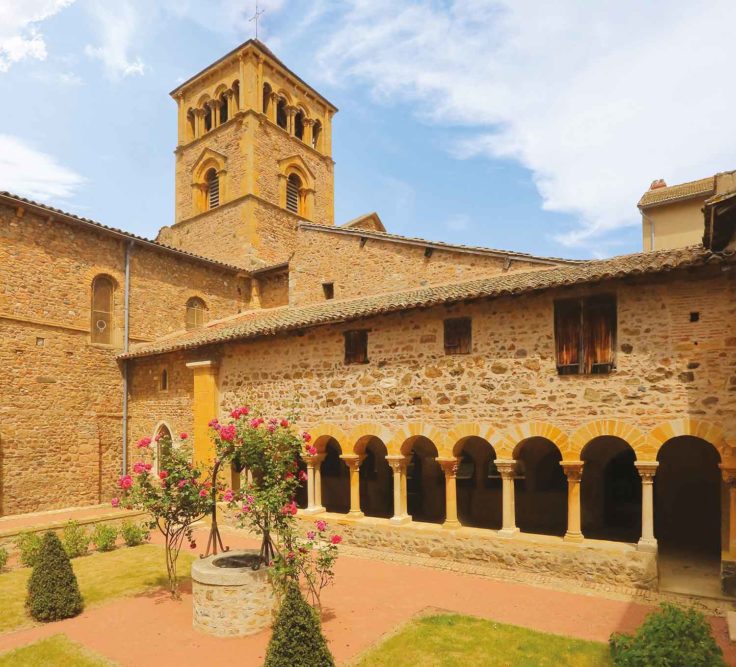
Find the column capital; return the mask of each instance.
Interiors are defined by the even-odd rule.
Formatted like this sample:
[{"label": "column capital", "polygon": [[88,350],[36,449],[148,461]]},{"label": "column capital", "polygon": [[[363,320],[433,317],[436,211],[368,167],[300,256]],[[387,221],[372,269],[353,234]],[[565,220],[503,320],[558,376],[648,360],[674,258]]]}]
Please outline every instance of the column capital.
[{"label": "column capital", "polygon": [[356,467],[357,469],[361,465],[365,458],[365,456],[361,456],[356,454],[342,454],[339,458],[343,460],[347,466],[351,468]]},{"label": "column capital", "polygon": [[320,465],[325,458],[325,454],[319,454],[315,455],[303,455],[303,459],[309,467],[316,467]]},{"label": "column capital", "polygon": [[584,465],[584,461],[578,460],[574,461],[561,461],[560,464],[569,482],[580,482],[582,475]]},{"label": "column capital", "polygon": [[409,462],[408,457],[402,456],[386,456],[385,459],[394,471],[404,470],[407,466]]},{"label": "column capital", "polygon": [[456,475],[459,462],[459,459],[455,457],[447,458],[442,458],[438,457],[436,460],[443,470],[446,476],[453,477]]},{"label": "column capital", "polygon": [[640,475],[643,483],[652,483],[660,462],[654,461],[635,461],[634,464]]},{"label": "column capital", "polygon": [[517,461],[514,459],[509,459],[497,458],[494,462],[499,472],[504,479],[509,478],[513,479],[516,471],[516,467]]},{"label": "column capital", "polygon": [[730,487],[736,488],[736,467],[731,466],[729,465],[719,464],[723,481]]}]

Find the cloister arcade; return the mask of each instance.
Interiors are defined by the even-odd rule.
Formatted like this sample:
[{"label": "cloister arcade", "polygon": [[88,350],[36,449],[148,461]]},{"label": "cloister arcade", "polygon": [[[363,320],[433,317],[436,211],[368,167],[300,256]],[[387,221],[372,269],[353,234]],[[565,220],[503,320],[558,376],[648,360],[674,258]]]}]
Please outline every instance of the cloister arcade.
[{"label": "cloister arcade", "polygon": [[[492,530],[500,537],[512,537],[519,532],[559,536],[567,541],[598,540],[633,543],[642,551],[675,548],[718,554],[722,551],[736,554],[736,459],[718,427],[686,418],[663,424],[647,433],[615,419],[591,422],[570,435],[550,424],[532,423],[501,431],[478,424],[467,424],[445,431],[423,424],[411,424],[394,434],[381,424],[363,424],[347,434],[334,424],[320,424],[310,429],[316,454],[304,457],[308,474],[306,514],[329,512],[388,519],[391,524],[414,522],[436,523],[451,529],[466,527]],[[728,520],[722,528],[721,516]]]}]

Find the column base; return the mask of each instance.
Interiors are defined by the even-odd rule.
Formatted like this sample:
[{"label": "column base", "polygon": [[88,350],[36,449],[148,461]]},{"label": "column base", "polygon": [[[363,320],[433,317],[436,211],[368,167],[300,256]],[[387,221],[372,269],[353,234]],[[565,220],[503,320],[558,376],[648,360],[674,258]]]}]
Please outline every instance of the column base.
[{"label": "column base", "polygon": [[637,542],[637,550],[644,552],[656,553],[658,550],[658,544],[655,538],[648,539],[642,538]]},{"label": "column base", "polygon": [[582,533],[578,533],[566,532],[563,539],[568,542],[581,542],[584,540],[584,536]]},{"label": "column base", "polygon": [[326,511],[324,507],[320,506],[315,506],[313,507],[309,507],[303,510],[302,509],[303,514],[308,515],[313,515],[325,512]]},{"label": "column base", "polygon": [[394,516],[389,519],[389,523],[396,525],[401,525],[409,523],[412,521],[412,517],[409,515],[403,515],[399,516]]},{"label": "column base", "polygon": [[512,528],[503,528],[498,531],[498,536],[504,538],[511,538],[517,535],[520,531],[518,527],[514,527]]},{"label": "column base", "polygon": [[457,520],[451,520],[449,521],[445,521],[442,525],[443,529],[453,530],[458,529],[462,527],[462,524]]},{"label": "column base", "polygon": [[359,510],[350,510],[348,513],[349,516],[353,518],[361,518],[365,516],[363,512]]}]

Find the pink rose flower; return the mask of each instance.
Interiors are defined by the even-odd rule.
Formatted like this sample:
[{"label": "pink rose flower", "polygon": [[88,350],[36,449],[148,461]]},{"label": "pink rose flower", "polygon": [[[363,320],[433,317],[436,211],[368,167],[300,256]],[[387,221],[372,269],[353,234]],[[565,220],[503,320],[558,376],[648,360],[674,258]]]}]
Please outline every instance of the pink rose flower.
[{"label": "pink rose flower", "polygon": [[152,468],[152,464],[150,463],[146,463],[144,464],[144,468],[146,471],[150,471]]},{"label": "pink rose flower", "polygon": [[250,421],[250,427],[253,428],[258,428],[258,427],[260,424],[259,420],[256,418],[255,418]]},{"label": "pink rose flower", "polygon": [[289,472],[288,471],[285,475],[284,479],[287,480],[293,479],[294,477],[293,473]]},{"label": "pink rose flower", "polygon": [[337,545],[341,543],[342,539],[340,535],[333,535],[330,540],[333,545]]},{"label": "pink rose flower", "polygon": [[308,480],[308,476],[306,472],[304,470],[300,470],[298,474],[298,477],[299,481],[304,482]]},{"label": "pink rose flower", "polygon": [[327,529],[327,525],[326,521],[322,520],[317,520],[315,524],[319,532],[323,532]]},{"label": "pink rose flower", "polygon": [[313,446],[308,446],[306,449],[307,454],[311,456],[313,456],[317,454],[317,449]]},{"label": "pink rose flower", "polygon": [[139,461],[134,464],[132,469],[135,474],[140,474],[144,472],[146,470],[145,463],[141,461]]},{"label": "pink rose flower", "polygon": [[112,507],[116,508],[119,507],[120,503],[120,499],[116,497],[111,499],[111,503]]},{"label": "pink rose flower", "polygon": [[284,418],[280,422],[280,426],[283,428],[288,428],[289,424],[288,420]]},{"label": "pink rose flower", "polygon": [[199,495],[201,497],[207,497],[208,493],[207,489],[204,489],[204,488],[200,490]]},{"label": "pink rose flower", "polygon": [[311,441],[311,435],[307,432],[306,431],[302,433],[301,436],[304,442],[307,443]]},{"label": "pink rose flower", "polygon": [[231,502],[232,501],[234,497],[234,493],[231,489],[227,489],[224,493],[223,496],[223,500],[227,502]]},{"label": "pink rose flower", "polygon": [[163,470],[159,472],[159,475],[158,475],[161,480],[165,480],[168,476],[169,475],[168,471],[164,470]]},{"label": "pink rose flower", "polygon": [[312,541],[315,539],[316,535],[317,534],[313,531],[308,531],[306,535],[309,540]]},{"label": "pink rose flower", "polygon": [[274,425],[278,424],[278,420],[279,419],[271,417],[273,418],[269,418],[269,424],[273,424]]},{"label": "pink rose flower", "polygon": [[183,479],[178,482],[177,487],[180,489],[187,485],[187,480]]},{"label": "pink rose flower", "polygon": [[148,448],[152,441],[150,437],[144,437],[137,442],[137,447],[140,448]]},{"label": "pink rose flower", "polygon": [[181,432],[179,438],[180,436],[180,440],[187,440],[188,438],[188,434],[185,432]]},{"label": "pink rose flower", "polygon": [[211,428],[217,428],[219,424],[219,421],[216,417],[208,422],[208,426]]},{"label": "pink rose flower", "polygon": [[223,440],[227,442],[231,442],[235,439],[236,433],[236,429],[234,425],[230,424],[230,425],[225,426],[220,429],[220,436]]},{"label": "pink rose flower", "polygon": [[276,430],[276,426],[274,424],[270,424],[267,426],[267,430],[271,433],[272,433]]},{"label": "pink rose flower", "polygon": [[129,475],[125,475],[120,478],[118,482],[119,487],[123,489],[128,489],[132,487],[133,483],[132,477]]},{"label": "pink rose flower", "polygon": [[159,442],[163,436],[163,434],[164,433],[161,432],[157,433],[154,439],[157,442]]}]

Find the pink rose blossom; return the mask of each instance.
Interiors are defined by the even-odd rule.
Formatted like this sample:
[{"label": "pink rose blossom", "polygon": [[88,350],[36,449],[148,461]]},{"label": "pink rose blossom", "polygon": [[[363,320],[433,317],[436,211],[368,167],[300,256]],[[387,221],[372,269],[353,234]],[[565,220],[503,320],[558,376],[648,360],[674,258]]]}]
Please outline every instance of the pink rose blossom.
[{"label": "pink rose blossom", "polygon": [[267,430],[271,433],[272,433],[276,430],[276,426],[274,424],[270,424],[267,426]]},{"label": "pink rose blossom", "polygon": [[313,531],[308,531],[306,535],[309,540],[312,541],[315,539],[316,535],[317,534]]},{"label": "pink rose blossom", "polygon": [[220,430],[220,436],[224,441],[228,442],[232,442],[235,438],[236,434],[236,430],[235,426],[231,424],[223,427]]},{"label": "pink rose blossom", "polygon": [[152,464],[150,463],[146,463],[145,462],[144,467],[146,471],[150,471],[152,468]]},{"label": "pink rose blossom", "polygon": [[323,532],[327,529],[327,525],[326,521],[322,520],[317,520],[315,524],[319,532]]},{"label": "pink rose blossom", "polygon": [[150,437],[144,437],[137,442],[137,447],[140,448],[148,448],[152,441]]},{"label": "pink rose blossom", "polygon": [[317,449],[313,446],[308,446],[306,449],[307,454],[311,456],[313,456],[317,454]]},{"label": "pink rose blossom", "polygon": [[188,434],[185,432],[181,432],[179,438],[180,436],[180,440],[187,440],[188,438]]},{"label": "pink rose blossom", "polygon": [[158,475],[161,480],[165,480],[168,476],[169,475],[168,471],[164,470],[163,470],[159,472],[159,475]]},{"label": "pink rose blossom", "polygon": [[140,474],[144,472],[146,470],[144,462],[140,461],[139,461],[134,464],[132,469],[135,474]]},{"label": "pink rose blossom", "polygon": [[219,424],[219,421],[216,417],[208,422],[208,426],[211,428],[217,428]]},{"label": "pink rose blossom", "polygon": [[337,545],[341,543],[342,539],[340,535],[333,535],[330,540],[333,545]]},{"label": "pink rose blossom", "polygon": [[164,433],[161,432],[157,433],[154,439],[157,442],[159,442],[163,436],[163,434]]},{"label": "pink rose blossom", "polygon": [[111,499],[111,503],[112,507],[116,508],[119,507],[120,503],[120,499],[116,497]]},{"label": "pink rose blossom", "polygon": [[132,477],[129,475],[125,475],[120,478],[118,482],[119,487],[123,489],[128,489],[132,487],[133,483]]},{"label": "pink rose blossom", "polygon": [[230,489],[229,489],[224,492],[223,496],[223,500],[227,502],[231,502],[234,498],[234,494],[232,490]]},{"label": "pink rose blossom", "polygon": [[208,491],[204,488],[200,490],[199,495],[201,497],[207,497],[208,493]]},{"label": "pink rose blossom", "polygon": [[301,436],[304,442],[307,443],[311,441],[311,435],[307,432],[306,431],[302,433]]},{"label": "pink rose blossom", "polygon": [[187,480],[183,479],[178,482],[177,487],[180,489],[187,485]]},{"label": "pink rose blossom", "polygon": [[300,470],[298,474],[298,479],[303,482],[308,480],[308,476],[306,472],[304,470]]},{"label": "pink rose blossom", "polygon": [[286,472],[284,479],[287,480],[293,479],[294,477],[293,473],[289,472],[287,474]]},{"label": "pink rose blossom", "polygon": [[281,427],[284,428],[288,428],[289,424],[288,420],[284,418],[285,419],[281,419],[280,424]]},{"label": "pink rose blossom", "polygon": [[250,427],[253,428],[258,428],[258,427],[260,424],[259,420],[256,418],[255,418],[250,421]]}]

